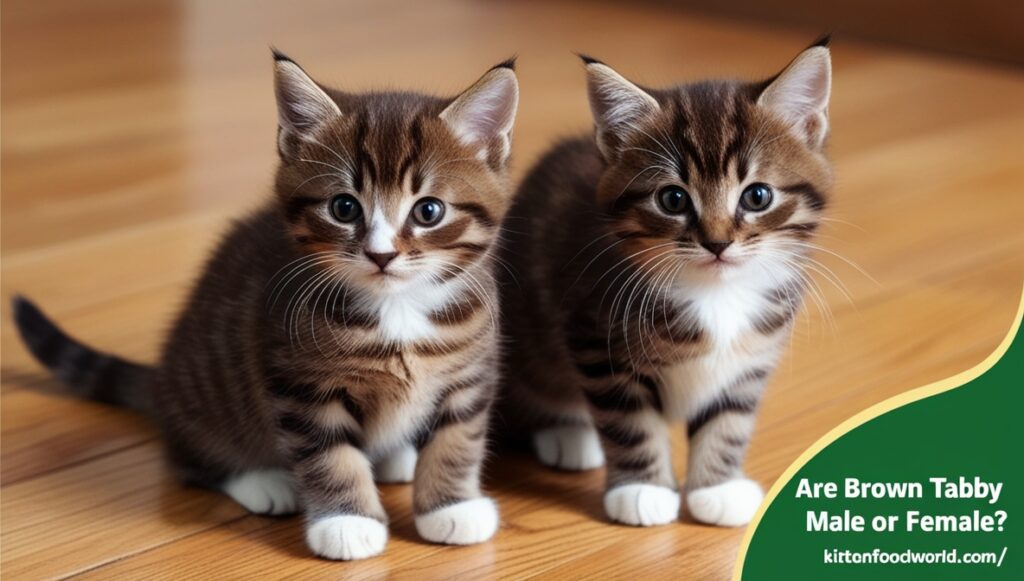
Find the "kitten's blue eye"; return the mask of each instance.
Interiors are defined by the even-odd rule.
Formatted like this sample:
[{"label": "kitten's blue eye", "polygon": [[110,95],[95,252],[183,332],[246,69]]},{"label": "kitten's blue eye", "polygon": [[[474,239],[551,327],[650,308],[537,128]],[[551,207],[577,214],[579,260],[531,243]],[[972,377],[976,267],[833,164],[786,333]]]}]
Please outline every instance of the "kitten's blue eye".
[{"label": "kitten's blue eye", "polygon": [[771,188],[767,185],[762,183],[755,183],[745,188],[741,195],[740,202],[741,207],[746,210],[755,212],[762,211],[768,208],[772,201],[773,195]]},{"label": "kitten's blue eye", "polygon": [[360,218],[362,214],[362,210],[361,206],[354,196],[347,194],[336,195],[332,200],[330,208],[333,217],[338,221],[347,223],[352,222]]},{"label": "kitten's blue eye", "polygon": [[658,192],[658,202],[663,211],[669,214],[680,214],[686,211],[690,204],[690,198],[688,193],[680,187],[676,186],[667,186]]},{"label": "kitten's blue eye", "polygon": [[440,222],[445,213],[445,207],[443,202],[435,198],[429,197],[416,202],[412,210],[412,216],[414,220],[418,225],[427,227],[435,225]]}]

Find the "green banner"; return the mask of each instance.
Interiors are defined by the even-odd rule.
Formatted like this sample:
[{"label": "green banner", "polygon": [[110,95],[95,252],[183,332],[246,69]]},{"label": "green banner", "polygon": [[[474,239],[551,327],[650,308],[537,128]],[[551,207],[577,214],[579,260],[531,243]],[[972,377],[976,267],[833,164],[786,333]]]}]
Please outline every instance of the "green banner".
[{"label": "green banner", "polygon": [[856,579],[1024,579],[1024,347],[1019,312],[1010,334],[997,351],[976,368],[950,379],[898,397],[862,414],[875,417],[839,436],[800,466],[801,459],[783,476],[761,518],[752,525],[736,572],[745,580]]}]

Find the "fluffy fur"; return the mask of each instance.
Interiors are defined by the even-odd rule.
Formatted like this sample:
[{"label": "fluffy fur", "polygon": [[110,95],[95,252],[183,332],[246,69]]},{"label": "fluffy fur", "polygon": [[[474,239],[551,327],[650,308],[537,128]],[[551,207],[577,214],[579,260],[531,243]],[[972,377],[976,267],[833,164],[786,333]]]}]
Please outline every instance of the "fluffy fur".
[{"label": "fluffy fur", "polygon": [[414,482],[413,501],[418,525],[427,540],[463,544],[487,540],[498,526],[496,507],[482,494],[479,476],[499,367],[496,281],[492,275],[495,239],[510,199],[505,170],[519,90],[511,61],[496,66],[462,94],[449,99],[405,92],[354,94],[321,87],[288,57],[275,52],[279,163],[272,202],[234,225],[214,253],[168,339],[158,366],[149,368],[96,352],[66,336],[32,304],[19,298],[14,305],[18,326],[30,350],[79,395],[146,411],[161,425],[170,462],[186,482],[221,490],[254,513],[282,515],[302,508],[307,518],[306,539],[313,553],[331,559],[360,559],[381,553],[387,540],[387,520],[374,481]]},{"label": "fluffy fur", "polygon": [[598,60],[584,58],[595,128],[595,139],[570,139],[555,146],[525,177],[509,215],[505,257],[518,275],[503,297],[504,319],[510,342],[505,364],[504,416],[515,431],[530,433],[542,463],[566,469],[589,469],[601,462],[590,435],[597,432],[607,464],[606,512],[611,520],[644,527],[676,520],[680,501],[668,434],[670,422],[686,422],[690,441],[685,496],[691,514],[699,521],[731,527],[749,521],[761,500],[760,487],[743,476],[741,466],[763,389],[787,342],[803,289],[812,241],[832,178],[824,150],[830,80],[829,51],[822,43],[805,50],[781,73],[763,82],[709,81],[657,90],[640,87]]}]

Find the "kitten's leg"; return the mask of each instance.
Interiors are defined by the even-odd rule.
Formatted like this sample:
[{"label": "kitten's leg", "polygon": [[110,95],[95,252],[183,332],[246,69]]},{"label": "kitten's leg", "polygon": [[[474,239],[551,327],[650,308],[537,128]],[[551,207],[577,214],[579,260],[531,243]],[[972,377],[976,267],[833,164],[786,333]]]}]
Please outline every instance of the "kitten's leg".
[{"label": "kitten's leg", "polygon": [[480,487],[480,470],[485,452],[489,413],[493,389],[490,385],[457,383],[450,388],[440,403],[435,429],[423,447],[416,467],[413,500],[416,527],[421,537],[431,542],[462,545],[479,543],[490,539],[498,528],[498,510],[493,500],[483,496]]},{"label": "kitten's leg", "polygon": [[297,488],[294,478],[290,471],[278,468],[247,469],[240,465],[226,466],[209,461],[191,445],[185,443],[190,440],[176,432],[168,430],[165,434],[164,442],[167,459],[179,477],[187,484],[220,491],[226,494],[253,514],[286,515],[297,513],[299,506]]},{"label": "kitten's leg", "polygon": [[315,554],[330,559],[350,560],[370,557],[382,553],[387,541],[387,516],[381,504],[373,478],[372,465],[361,450],[361,429],[358,420],[363,414],[344,394],[338,392],[338,397],[324,403],[308,400],[279,416],[279,424],[291,452],[307,518],[306,527],[307,544]]},{"label": "kitten's leg", "polygon": [[557,370],[546,369],[547,377],[542,381],[529,381],[510,379],[511,384],[501,404],[517,418],[521,418],[525,429],[532,430],[531,443],[538,459],[544,466],[573,471],[596,469],[604,465],[604,456],[585,401],[570,379],[566,379],[564,387],[556,378]]},{"label": "kitten's leg", "polygon": [[380,502],[374,482],[370,463],[358,448],[349,444],[337,444],[313,458],[302,461],[301,476],[307,516],[306,537],[308,545],[315,554],[331,559],[350,560],[366,558],[382,553],[387,541],[386,514]]},{"label": "kitten's leg", "polygon": [[413,481],[418,455],[416,448],[411,445],[404,445],[375,463],[374,468],[375,480],[379,483],[409,483]]},{"label": "kitten's leg", "polygon": [[735,383],[688,415],[688,432],[690,441],[686,490],[686,501],[689,512],[698,521],[721,526],[739,526],[749,523],[763,501],[763,491],[757,483],[745,477],[741,468],[747,445],[753,432],[756,408],[760,399],[766,373],[745,374]]},{"label": "kitten's leg", "polygon": [[668,426],[658,407],[657,388],[651,378],[629,373],[613,373],[606,363],[602,368],[608,370],[608,375],[602,376],[595,367],[581,369],[589,378],[584,390],[587,397],[608,463],[607,474],[607,488],[604,499],[606,514],[614,521],[636,526],[649,526],[666,524],[678,518],[680,501],[677,483],[673,471]]}]

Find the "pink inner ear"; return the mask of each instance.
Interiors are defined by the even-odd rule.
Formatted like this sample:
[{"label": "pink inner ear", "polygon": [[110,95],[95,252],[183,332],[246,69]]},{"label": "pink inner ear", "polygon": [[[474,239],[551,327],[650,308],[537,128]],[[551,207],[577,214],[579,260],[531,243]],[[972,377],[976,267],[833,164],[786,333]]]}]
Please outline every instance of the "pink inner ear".
[{"label": "pink inner ear", "polygon": [[783,116],[795,122],[824,112],[827,107],[830,94],[831,77],[830,58],[827,49],[816,47],[802,53],[762,94],[761,102]]},{"label": "pink inner ear", "polygon": [[340,111],[334,102],[300,67],[291,61],[277,61],[275,72],[276,95],[278,100],[279,123],[285,130],[301,132],[333,116],[340,115]]},{"label": "pink inner ear", "polygon": [[759,99],[759,104],[770,109],[789,123],[804,136],[811,147],[819,147],[828,131],[827,110],[831,86],[831,67],[828,49],[821,47],[812,47],[801,54],[766,88]]},{"label": "pink inner ear", "polygon": [[787,97],[783,96],[784,101],[789,101],[795,113],[802,115],[812,114],[823,108],[826,102],[828,93],[828,77],[822,69],[807,67],[794,72],[794,77],[785,88],[793,93]]},{"label": "pink inner ear", "polygon": [[507,140],[515,117],[518,100],[518,86],[512,73],[499,70],[493,72],[458,98],[442,113],[442,117],[449,125],[458,138],[465,144],[476,144],[485,146],[497,139]]},{"label": "pink inner ear", "polygon": [[636,130],[636,125],[646,117],[658,111],[660,107],[655,98],[603,63],[593,62],[586,65],[587,85],[591,110],[596,128],[597,145],[607,160],[615,157],[618,144],[626,141],[628,135]]}]

